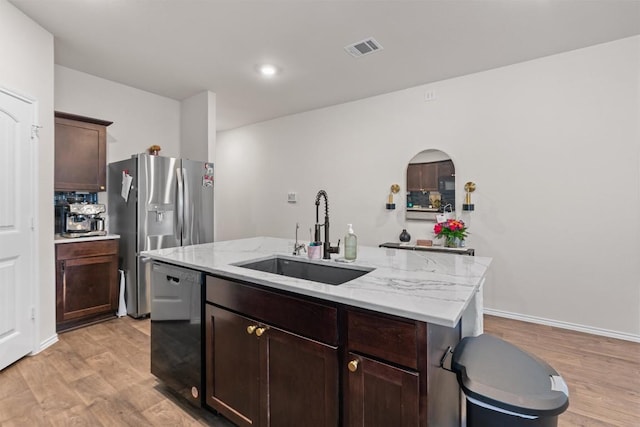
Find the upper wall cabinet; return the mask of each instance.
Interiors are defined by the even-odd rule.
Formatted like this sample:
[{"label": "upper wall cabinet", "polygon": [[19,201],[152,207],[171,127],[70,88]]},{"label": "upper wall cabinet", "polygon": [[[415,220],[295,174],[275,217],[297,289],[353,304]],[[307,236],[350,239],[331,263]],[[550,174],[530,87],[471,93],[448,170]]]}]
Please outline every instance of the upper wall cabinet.
[{"label": "upper wall cabinet", "polygon": [[55,191],[82,191],[95,192],[106,191],[106,127],[112,124],[112,122],[55,111]]},{"label": "upper wall cabinet", "polygon": [[451,177],[455,175],[455,169],[451,160],[445,160],[443,161],[424,163],[417,163],[409,164],[407,170],[407,187],[408,191],[440,191],[440,177]]}]

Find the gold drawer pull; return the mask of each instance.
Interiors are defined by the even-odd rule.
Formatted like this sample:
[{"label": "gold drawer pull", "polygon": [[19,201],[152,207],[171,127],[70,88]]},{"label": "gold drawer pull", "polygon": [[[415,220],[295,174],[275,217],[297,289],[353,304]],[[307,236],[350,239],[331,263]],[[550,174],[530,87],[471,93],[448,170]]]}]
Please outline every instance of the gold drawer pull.
[{"label": "gold drawer pull", "polygon": [[267,329],[266,327],[259,327],[261,328],[257,328],[255,332],[258,337],[262,336],[263,334]]},{"label": "gold drawer pull", "polygon": [[246,328],[247,333],[251,335],[256,330],[257,326],[258,325],[251,325]]},{"label": "gold drawer pull", "polygon": [[349,371],[354,372],[356,372],[358,368],[359,363],[358,360],[352,360],[348,363],[348,367]]}]

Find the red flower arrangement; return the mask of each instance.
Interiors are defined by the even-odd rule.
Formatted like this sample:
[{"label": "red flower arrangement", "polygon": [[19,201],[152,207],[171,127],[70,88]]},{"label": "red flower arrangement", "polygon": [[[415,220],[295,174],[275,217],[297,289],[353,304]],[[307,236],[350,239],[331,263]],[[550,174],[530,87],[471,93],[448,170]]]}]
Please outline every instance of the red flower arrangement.
[{"label": "red flower arrangement", "polygon": [[462,220],[453,219],[449,219],[445,222],[441,222],[434,225],[434,232],[437,238],[445,237],[446,241],[444,246],[456,246],[455,241],[456,239],[460,240],[464,240],[467,236],[468,232],[466,226]]}]

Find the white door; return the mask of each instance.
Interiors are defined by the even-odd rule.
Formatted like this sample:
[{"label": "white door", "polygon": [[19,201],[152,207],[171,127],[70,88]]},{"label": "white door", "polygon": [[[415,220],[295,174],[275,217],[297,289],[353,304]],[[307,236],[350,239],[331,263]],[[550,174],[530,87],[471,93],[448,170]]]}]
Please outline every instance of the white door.
[{"label": "white door", "polygon": [[32,166],[33,151],[32,128],[34,113],[34,106],[32,102],[0,88],[0,370],[32,351],[34,343],[34,322],[32,318],[32,306],[35,276],[33,219],[34,215],[34,177],[36,173]]}]

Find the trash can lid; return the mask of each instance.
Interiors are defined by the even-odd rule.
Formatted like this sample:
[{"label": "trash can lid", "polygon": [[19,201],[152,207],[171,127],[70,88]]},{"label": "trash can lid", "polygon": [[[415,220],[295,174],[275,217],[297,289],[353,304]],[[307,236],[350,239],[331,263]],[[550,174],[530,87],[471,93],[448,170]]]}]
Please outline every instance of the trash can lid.
[{"label": "trash can lid", "polygon": [[483,334],[476,337],[464,337],[453,351],[452,370],[456,373],[458,381],[467,396],[494,407],[524,415],[537,416],[548,416],[560,414],[568,407],[568,389],[563,379],[553,368],[543,361],[511,344],[491,335]]}]

